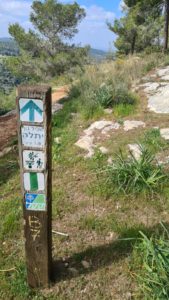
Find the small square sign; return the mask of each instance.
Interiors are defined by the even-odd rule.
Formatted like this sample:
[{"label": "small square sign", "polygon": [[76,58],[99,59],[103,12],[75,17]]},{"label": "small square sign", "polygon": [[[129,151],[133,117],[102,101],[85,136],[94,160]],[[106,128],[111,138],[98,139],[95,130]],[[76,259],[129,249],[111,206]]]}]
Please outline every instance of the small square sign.
[{"label": "small square sign", "polygon": [[33,172],[29,173],[24,173],[24,187],[26,191],[44,191],[45,187],[45,183],[44,174],[42,173],[38,173]]},{"label": "small square sign", "polygon": [[29,147],[44,148],[45,141],[45,137],[44,128],[39,126],[27,126],[25,125],[21,127],[22,145],[25,146]]},{"label": "small square sign", "polygon": [[25,205],[27,210],[36,211],[45,211],[46,209],[46,199],[44,194],[36,194],[32,193],[28,193],[26,194],[25,195]]},{"label": "small square sign", "polygon": [[43,101],[41,100],[34,99],[20,98],[19,101],[20,116],[20,120],[24,122],[35,122],[39,123],[43,122]]},{"label": "small square sign", "polygon": [[24,169],[29,170],[44,170],[45,164],[44,152],[41,151],[25,150],[23,152],[23,165]]}]

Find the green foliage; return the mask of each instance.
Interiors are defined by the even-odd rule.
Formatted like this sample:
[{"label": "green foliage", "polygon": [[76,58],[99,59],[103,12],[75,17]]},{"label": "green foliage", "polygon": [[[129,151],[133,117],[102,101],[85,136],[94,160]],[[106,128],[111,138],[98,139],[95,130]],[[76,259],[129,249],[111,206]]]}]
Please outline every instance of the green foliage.
[{"label": "green foliage", "polygon": [[162,30],[164,21],[163,14],[163,9],[164,1],[160,0],[144,1],[146,0],[134,1],[136,0],[130,1],[126,0],[124,10],[124,16],[118,20],[116,18],[113,25],[109,23],[108,24],[109,29],[114,32],[117,36],[115,43],[117,49],[119,54],[132,54],[136,52],[144,51],[145,49],[149,49],[150,54],[155,49],[161,49]]},{"label": "green foliage", "polygon": [[0,93],[9,94],[17,83],[19,83],[16,77],[12,75],[8,68],[6,63],[7,59],[5,58],[0,58]]},{"label": "green foliage", "polygon": [[9,95],[7,95],[2,92],[0,92],[0,115],[2,115],[10,110],[14,109],[15,108],[15,104],[16,92],[14,89]]},{"label": "green foliage", "polygon": [[135,193],[139,193],[143,191],[147,192],[151,192],[159,190],[161,185],[165,182],[166,176],[162,168],[156,164],[154,155],[147,149],[141,146],[140,147],[141,153],[141,157],[137,160],[131,152],[130,157],[126,158],[121,150],[119,154],[118,154],[112,164],[108,168],[107,173],[108,171],[108,179],[118,193],[121,192],[126,194]]},{"label": "green foliage", "polygon": [[134,264],[136,268],[136,278],[139,284],[140,289],[145,300],[153,299],[156,300],[169,300],[169,233],[167,229],[162,225],[164,230],[162,235],[158,236],[153,236],[149,238],[144,234],[140,231],[141,237],[141,241],[135,247],[134,256],[135,262]]},{"label": "green foliage", "polygon": [[114,115],[115,117],[120,118],[128,116],[134,113],[135,111],[135,106],[134,106],[130,104],[125,104],[121,103],[123,104],[119,104],[114,107]]},{"label": "green foliage", "polygon": [[151,152],[155,153],[159,151],[167,146],[167,142],[161,137],[160,130],[155,128],[154,128],[146,131],[141,141],[145,146],[149,148]]},{"label": "green foliage", "polygon": [[76,2],[72,4],[63,4],[55,0],[46,0],[43,2],[34,0],[32,6],[32,11],[30,16],[30,20],[32,23],[35,30],[30,29],[27,33],[18,23],[9,26],[9,32],[18,44],[20,51],[20,56],[14,58],[8,59],[8,67],[18,76],[32,78],[36,81],[42,79],[49,79],[54,76],[59,75],[70,69],[75,67],[77,65],[82,65],[84,61],[83,58],[86,56],[88,49],[81,48],[77,48],[69,43],[76,33],[78,32],[77,27],[80,22],[85,16],[85,11]]}]

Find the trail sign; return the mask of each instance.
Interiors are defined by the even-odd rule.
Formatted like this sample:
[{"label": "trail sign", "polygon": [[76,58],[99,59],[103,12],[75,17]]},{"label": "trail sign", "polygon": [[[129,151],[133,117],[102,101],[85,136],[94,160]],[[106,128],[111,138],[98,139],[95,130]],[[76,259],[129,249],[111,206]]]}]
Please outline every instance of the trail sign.
[{"label": "trail sign", "polygon": [[22,98],[19,100],[20,112],[20,119],[21,121],[34,122],[41,123],[43,120],[43,101],[35,99],[28,99]]},{"label": "trail sign", "polygon": [[29,173],[24,173],[24,185],[25,191],[44,191],[45,187],[45,183],[44,174],[42,173],[38,173],[33,172]]},{"label": "trail sign", "polygon": [[44,170],[45,164],[44,152],[40,151],[28,150],[24,150],[23,153],[23,165],[26,170]]},{"label": "trail sign", "polygon": [[28,284],[32,287],[48,286],[51,274],[52,241],[51,236],[51,179],[51,88],[44,86],[20,86],[17,90],[17,106],[18,128],[19,150],[20,159],[21,179],[23,198],[23,208],[24,226],[25,244]]},{"label": "trail sign", "polygon": [[33,194],[27,193],[25,196],[25,205],[27,210],[38,211],[45,211],[46,209],[46,202],[45,195],[43,194]]},{"label": "trail sign", "polygon": [[23,146],[32,147],[43,148],[45,144],[45,137],[44,128],[39,126],[22,126],[21,128],[22,144]]}]

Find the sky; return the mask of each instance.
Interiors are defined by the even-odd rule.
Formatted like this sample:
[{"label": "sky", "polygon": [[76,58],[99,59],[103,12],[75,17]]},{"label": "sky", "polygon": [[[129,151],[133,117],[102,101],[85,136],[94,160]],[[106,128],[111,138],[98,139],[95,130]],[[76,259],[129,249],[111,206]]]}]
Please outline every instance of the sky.
[{"label": "sky", "polygon": [[[79,30],[78,34],[74,37],[74,42],[82,46],[89,45],[93,48],[105,50],[113,49],[113,41],[115,38],[114,34],[107,28],[106,21],[114,22],[112,21],[116,18],[119,18],[121,15],[121,8],[122,0],[76,0],[81,6],[85,8],[86,12],[86,18],[81,22],[79,26]],[[31,9],[31,5],[33,1],[29,0],[0,0],[0,37],[9,37],[8,28],[9,24],[18,23],[27,30],[31,27],[31,23],[29,21],[29,17]],[[60,2],[68,3],[72,1],[69,0],[60,0]]]}]

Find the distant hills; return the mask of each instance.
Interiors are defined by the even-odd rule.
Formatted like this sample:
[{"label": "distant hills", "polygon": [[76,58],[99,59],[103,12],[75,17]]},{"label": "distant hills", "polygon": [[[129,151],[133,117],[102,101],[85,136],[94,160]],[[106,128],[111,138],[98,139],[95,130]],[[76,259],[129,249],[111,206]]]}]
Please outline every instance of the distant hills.
[{"label": "distant hills", "polygon": [[[19,54],[19,51],[16,43],[12,38],[4,37],[2,38],[0,38],[0,55],[13,56],[15,56]],[[90,56],[93,58],[97,60],[101,60],[105,58],[107,54],[108,53],[102,50],[91,48],[89,52]]]},{"label": "distant hills", "polygon": [[7,56],[17,56],[19,54],[19,50],[16,43],[13,39],[4,37],[5,38],[0,38],[0,55]]},{"label": "distant hills", "polygon": [[89,53],[91,57],[95,58],[97,60],[101,60],[105,58],[106,58],[107,52],[106,52],[102,50],[91,48]]}]

